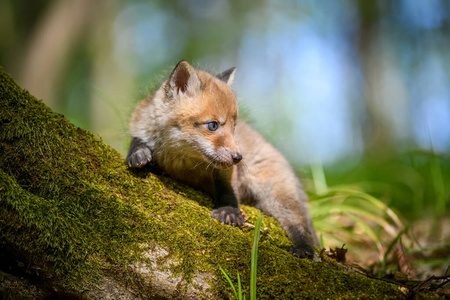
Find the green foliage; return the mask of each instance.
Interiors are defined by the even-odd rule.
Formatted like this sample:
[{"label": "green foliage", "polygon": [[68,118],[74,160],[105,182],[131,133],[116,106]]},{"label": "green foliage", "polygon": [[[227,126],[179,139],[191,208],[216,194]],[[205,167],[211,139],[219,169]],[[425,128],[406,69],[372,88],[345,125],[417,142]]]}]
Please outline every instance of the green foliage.
[{"label": "green foliage", "polygon": [[370,238],[378,250],[380,259],[383,257],[384,252],[380,236],[375,232],[382,230],[390,236],[394,238],[404,226],[395,212],[391,210],[388,206],[378,199],[365,192],[359,186],[344,186],[329,188],[326,194],[312,195],[310,205],[310,211],[316,230],[321,233],[326,245],[334,245],[352,242],[354,232],[358,232]]},{"label": "green foliage", "polygon": [[450,202],[450,161],[447,156],[434,153],[430,151],[422,151],[410,150],[385,157],[371,156],[362,157],[356,166],[349,167],[342,171],[346,163],[342,162],[326,169],[327,179],[330,186],[357,185],[367,193],[383,201],[393,209],[399,211],[403,217],[410,221],[414,221],[426,217],[439,222],[439,218],[450,216],[449,206]]},{"label": "green foliage", "polygon": [[[410,224],[419,219],[425,218],[430,221],[439,223],[441,219],[449,217],[450,182],[450,161],[444,156],[437,155],[430,152],[420,152],[412,151],[404,154],[396,155],[382,161],[374,159],[362,159],[358,165],[350,168],[343,172],[339,172],[337,167],[328,168],[324,171],[320,166],[313,168],[313,182],[307,186],[307,190],[311,191],[311,213],[318,231],[326,235],[334,230],[337,217],[353,218],[353,222],[362,228],[363,232],[371,237],[374,243],[380,248],[378,235],[364,224],[373,224],[393,238],[405,227],[405,223]],[[337,226],[348,228],[348,222],[337,222]],[[328,181],[331,187],[326,186]],[[326,182],[324,173],[327,174]]]},{"label": "green foliage", "polygon": [[[312,171],[313,182],[306,182],[307,190],[311,191],[310,211],[315,227],[320,234],[321,244],[327,247],[340,247],[345,244],[353,261],[371,269],[382,276],[388,271],[397,270],[395,247],[401,241],[408,257],[420,252],[415,258],[415,265],[434,265],[434,260],[449,264],[448,260],[441,255],[439,251],[426,251],[423,249],[445,249],[449,246],[443,228],[448,221],[450,189],[450,165],[447,157],[429,152],[410,151],[404,154],[398,154],[382,160],[363,158],[360,164],[349,168],[344,172],[337,172],[338,167],[324,169],[320,166],[313,166]],[[423,227],[424,223],[432,224],[422,231],[421,236],[414,235],[415,227]],[[423,270],[420,272],[430,274],[432,270]],[[367,257],[372,257],[372,263],[367,263]],[[428,241],[434,240],[436,244],[431,246]],[[433,270],[440,274],[446,270]],[[375,262],[373,253],[378,255]],[[417,238],[422,240],[421,244],[417,242]]]}]

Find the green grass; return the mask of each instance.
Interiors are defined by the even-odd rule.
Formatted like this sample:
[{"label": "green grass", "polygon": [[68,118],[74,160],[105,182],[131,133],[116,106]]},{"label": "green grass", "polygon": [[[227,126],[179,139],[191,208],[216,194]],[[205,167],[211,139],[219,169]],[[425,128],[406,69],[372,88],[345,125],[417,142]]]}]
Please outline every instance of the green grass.
[{"label": "green grass", "polygon": [[263,218],[262,216],[258,218],[258,219],[255,226],[254,238],[251,255],[251,268],[250,299],[252,300],[256,300],[256,287],[257,269],[258,247],[260,232],[261,223]]},{"label": "green grass", "polygon": [[[250,300],[256,300],[256,287],[257,271],[258,249],[259,240],[261,223],[264,217],[262,216],[257,219],[254,231],[254,240],[251,253],[251,264],[250,287]],[[219,266],[221,271],[230,285],[235,295],[235,299],[244,300],[246,299],[242,292],[241,282],[239,272],[237,272],[237,281],[238,279],[237,286],[238,290],[237,291],[232,281],[225,271]]]},{"label": "green grass", "polygon": [[237,272],[238,284],[237,282],[238,291],[238,293],[232,281],[228,275],[222,268],[223,267],[219,266],[220,269],[226,279],[231,287],[235,296],[235,299],[239,299],[240,300],[245,299],[245,294],[243,297],[242,292],[240,279],[239,272]]},{"label": "green grass", "polygon": [[[350,253],[362,264],[366,264],[369,256],[376,254],[376,262],[383,272],[394,268],[392,259],[395,245],[401,240],[408,255],[412,255],[431,245],[422,245],[416,240],[426,236],[426,241],[434,240],[440,243],[437,247],[446,247],[443,228],[444,220],[449,220],[450,178],[450,162],[448,157],[425,151],[410,151],[381,159],[375,156],[362,158],[356,166],[345,168],[346,162],[341,162],[335,166],[324,168],[318,164],[311,168],[310,181],[306,180],[305,187],[310,196],[310,213],[321,241],[321,245],[329,248],[340,247],[345,243]],[[427,261],[442,261],[441,257],[423,255],[414,262],[418,265],[427,265]],[[412,233],[415,226],[422,227],[424,223],[428,226],[425,233],[418,237]]]},{"label": "green grass", "polygon": [[[400,212],[406,220],[411,221],[421,219],[425,216],[430,216],[434,219],[442,217],[449,217],[450,181],[450,158],[444,155],[440,155],[430,151],[409,150],[405,152],[394,154],[387,158],[375,155],[362,157],[354,167],[345,167],[349,164],[345,161],[340,162],[333,166],[325,168],[326,180],[330,186],[342,186],[355,185],[355,183],[367,193],[383,201],[392,209]],[[312,186],[308,189],[314,193],[320,193],[321,191]]]},{"label": "green grass", "polygon": [[378,251],[380,260],[384,255],[381,238],[382,232],[393,238],[404,228],[404,226],[398,215],[383,202],[367,193],[359,185],[349,186],[338,186],[329,188],[325,194],[316,194],[311,196],[310,207],[310,213],[317,231],[321,233],[324,245],[336,245],[349,244],[353,240],[352,236],[356,233],[370,239]]}]

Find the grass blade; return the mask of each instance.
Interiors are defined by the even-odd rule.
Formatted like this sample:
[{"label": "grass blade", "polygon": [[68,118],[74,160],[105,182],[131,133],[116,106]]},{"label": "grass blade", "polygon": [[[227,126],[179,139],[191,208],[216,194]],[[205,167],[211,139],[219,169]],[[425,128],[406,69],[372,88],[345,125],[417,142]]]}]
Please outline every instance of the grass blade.
[{"label": "grass blade", "polygon": [[383,248],[381,242],[379,238],[374,232],[365,222],[350,214],[346,213],[346,215],[362,228],[365,232],[372,240],[375,244],[378,250],[379,254],[379,260],[382,261],[383,257]]},{"label": "grass blade", "polygon": [[[238,299],[238,296],[235,288],[231,280],[227,274],[221,267],[220,265],[219,268],[224,275],[231,287],[235,295],[235,299]],[[240,290],[240,286],[239,284],[239,288]],[[238,275],[239,277],[239,274]]]},{"label": "grass blade", "polygon": [[255,226],[254,241],[252,249],[251,258],[251,268],[250,289],[250,299],[252,300],[256,300],[256,284],[257,266],[258,246],[259,240],[261,223],[263,218],[263,216],[262,216],[258,218],[258,219]]},{"label": "grass blade", "polygon": [[[238,286],[238,296],[239,298],[237,299],[242,300],[242,293],[241,284],[239,272],[237,272]],[[244,297],[245,299],[245,296]]]}]

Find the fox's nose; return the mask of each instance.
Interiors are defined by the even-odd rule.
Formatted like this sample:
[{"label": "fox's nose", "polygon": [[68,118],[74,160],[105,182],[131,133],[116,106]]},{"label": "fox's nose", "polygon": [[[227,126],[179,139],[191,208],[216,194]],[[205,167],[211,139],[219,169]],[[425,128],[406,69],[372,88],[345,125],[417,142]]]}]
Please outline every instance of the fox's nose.
[{"label": "fox's nose", "polygon": [[231,155],[234,163],[237,163],[241,161],[243,157],[242,156],[240,153],[236,152]]}]

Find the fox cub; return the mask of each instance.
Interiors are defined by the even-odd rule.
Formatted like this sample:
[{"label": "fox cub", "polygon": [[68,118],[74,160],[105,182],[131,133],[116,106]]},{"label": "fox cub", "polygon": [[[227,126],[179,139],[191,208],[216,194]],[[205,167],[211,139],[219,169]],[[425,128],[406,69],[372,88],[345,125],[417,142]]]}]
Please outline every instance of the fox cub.
[{"label": "fox cub", "polygon": [[211,217],[231,226],[243,226],[244,219],[239,209],[239,203],[253,206],[278,220],[292,242],[291,253],[303,258],[313,256],[313,245],[317,245],[317,238],[307,211],[307,198],[292,169],[284,157],[259,134],[238,118],[238,107],[237,102],[229,86],[233,82],[235,67],[214,76],[195,69],[187,61],[180,61],[169,77],[154,94],[141,101],[134,113],[130,126],[132,140],[126,160],[129,167],[141,167],[151,161],[159,168],[175,179],[186,183],[211,195],[216,206],[212,212]]}]

